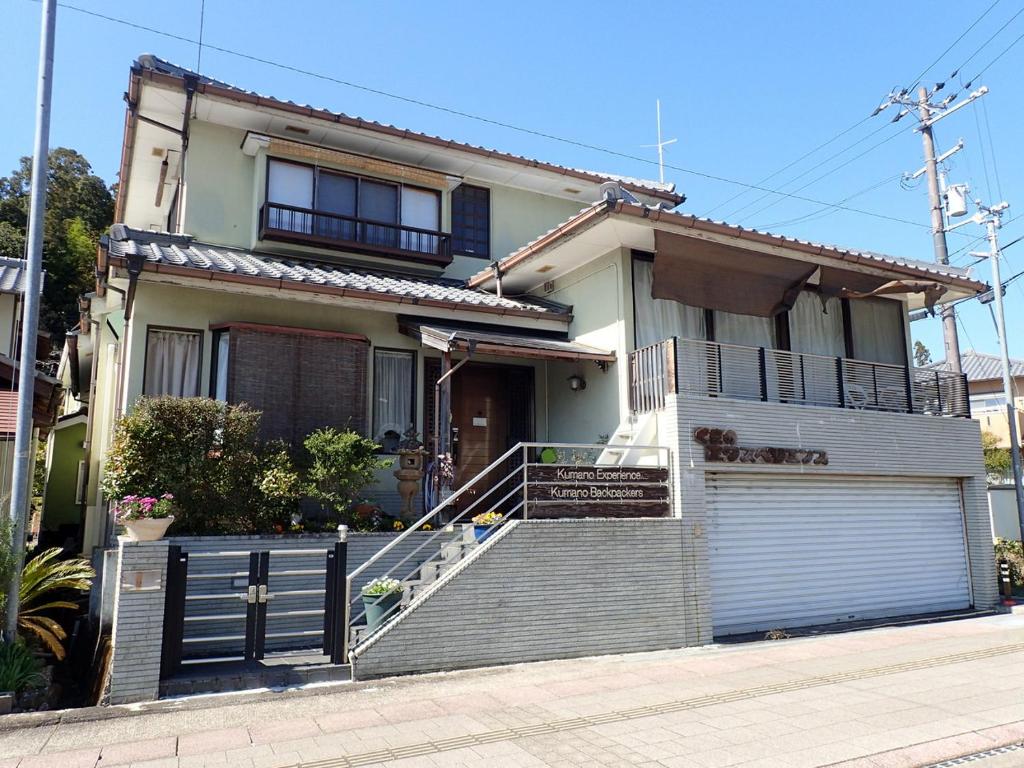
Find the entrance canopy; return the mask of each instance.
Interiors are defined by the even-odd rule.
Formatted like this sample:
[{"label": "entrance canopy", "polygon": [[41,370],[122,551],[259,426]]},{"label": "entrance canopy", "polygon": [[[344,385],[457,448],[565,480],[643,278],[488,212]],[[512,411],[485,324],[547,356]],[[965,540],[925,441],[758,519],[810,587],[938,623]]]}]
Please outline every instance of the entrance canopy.
[{"label": "entrance canopy", "polygon": [[614,353],[576,342],[539,336],[505,333],[451,325],[429,324],[407,321],[399,323],[401,332],[420,341],[423,345],[445,352],[457,351],[499,356],[577,361],[583,360],[605,363],[615,362],[616,357]]}]

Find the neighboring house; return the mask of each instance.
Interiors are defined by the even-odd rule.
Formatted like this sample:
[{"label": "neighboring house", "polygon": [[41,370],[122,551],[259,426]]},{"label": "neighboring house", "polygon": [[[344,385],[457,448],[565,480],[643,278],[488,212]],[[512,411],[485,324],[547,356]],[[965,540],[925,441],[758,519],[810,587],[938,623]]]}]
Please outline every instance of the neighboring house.
[{"label": "neighboring house", "polygon": [[[26,269],[25,262],[20,259],[0,257],[0,508],[3,514],[9,514],[9,505],[11,497],[17,412],[19,368],[20,327]],[[35,374],[35,387],[33,405],[33,432],[29,477],[33,476],[37,440],[44,438],[55,423],[61,402],[61,389],[58,380],[38,370]],[[46,360],[52,347],[49,333],[39,332],[36,350],[36,360]],[[38,526],[38,518],[30,522],[29,530],[34,534]]]},{"label": "neighboring house", "polygon": [[[1010,448],[1009,425],[1006,409],[1007,402],[1004,389],[1002,360],[1000,356],[968,350],[961,354],[961,368],[968,382],[972,417],[981,423],[982,430],[994,434],[998,439],[997,447]],[[1014,400],[1017,416],[1018,439],[1024,439],[1024,360],[1011,359],[1010,363]],[[924,366],[928,369],[948,372],[951,368],[946,360]]]},{"label": "neighboring house", "polygon": [[[676,580],[687,645],[747,630],[992,605],[996,597],[978,425],[970,419],[964,377],[911,367],[907,310],[974,295],[986,288],[965,270],[787,238],[674,212],[684,198],[667,185],[562,167],[255,94],[145,55],[131,68],[116,221],[99,252],[97,289],[78,340],[79,382],[91,378],[86,547],[106,545],[113,530],[99,484],[115,418],[142,395],[211,396],[264,409],[264,436],[296,441],[320,425],[352,426],[392,450],[407,424],[456,453],[458,486],[521,441],[591,444],[610,436],[599,462],[626,464],[641,442],[669,449],[672,514],[681,519]],[[386,471],[370,494],[395,511],[394,481]],[[627,584],[644,571],[644,558],[634,558],[616,578]],[[469,357],[444,384],[437,380]]]}]

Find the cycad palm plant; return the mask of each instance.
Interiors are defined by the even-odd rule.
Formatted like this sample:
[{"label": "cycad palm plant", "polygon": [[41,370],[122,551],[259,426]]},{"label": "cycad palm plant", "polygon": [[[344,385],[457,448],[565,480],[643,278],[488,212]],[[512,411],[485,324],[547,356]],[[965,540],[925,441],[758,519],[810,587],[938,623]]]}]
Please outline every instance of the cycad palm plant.
[{"label": "cycad palm plant", "polygon": [[78,604],[62,597],[62,593],[69,591],[87,592],[96,573],[87,560],[80,558],[57,560],[63,551],[60,547],[46,550],[26,563],[23,570],[19,593],[20,599],[18,626],[21,633],[35,637],[61,661],[65,656],[64,641],[68,635],[61,624],[47,614],[56,609],[78,609]]}]

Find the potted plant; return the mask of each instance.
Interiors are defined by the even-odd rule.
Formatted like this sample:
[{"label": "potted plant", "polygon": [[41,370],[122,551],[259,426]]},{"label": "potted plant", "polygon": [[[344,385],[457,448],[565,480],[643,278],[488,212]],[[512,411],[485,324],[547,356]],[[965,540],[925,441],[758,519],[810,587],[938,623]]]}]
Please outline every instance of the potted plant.
[{"label": "potted plant", "polygon": [[472,518],[474,526],[476,540],[479,542],[483,541],[497,530],[497,525],[504,520],[504,515],[495,511],[478,514]]},{"label": "potted plant", "polygon": [[162,538],[173,521],[173,496],[168,492],[159,497],[130,495],[115,503],[115,516],[117,522],[124,525],[131,541],[154,541]]},{"label": "potted plant", "polygon": [[393,578],[375,578],[361,589],[361,595],[364,607],[368,630],[373,630],[393,616],[396,608],[401,600],[403,588],[401,582]]}]

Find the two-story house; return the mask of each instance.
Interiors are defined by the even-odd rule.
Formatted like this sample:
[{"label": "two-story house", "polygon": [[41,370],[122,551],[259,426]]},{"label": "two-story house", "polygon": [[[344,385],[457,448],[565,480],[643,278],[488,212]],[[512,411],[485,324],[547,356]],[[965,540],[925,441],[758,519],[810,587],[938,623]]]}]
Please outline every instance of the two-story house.
[{"label": "two-story house", "polygon": [[[407,425],[457,451],[456,485],[466,482],[519,442],[593,444],[608,436],[598,463],[630,464],[631,446],[658,445],[669,455],[669,486],[684,568],[678,576],[686,643],[708,642],[714,634],[992,605],[995,587],[978,426],[971,419],[963,376],[913,369],[908,352],[908,310],[976,294],[986,287],[961,269],[798,240],[702,219],[673,210],[684,200],[670,185],[563,167],[259,95],[144,55],[131,69],[115,225],[100,250],[98,292],[91,302],[94,361],[87,543],[103,545],[111,528],[98,483],[114,419],[141,395],[202,395],[262,408],[265,435],[295,441],[319,425],[351,426],[393,450]],[[397,506],[390,478],[383,475],[374,498]],[[444,630],[458,633],[457,617]]]}]

